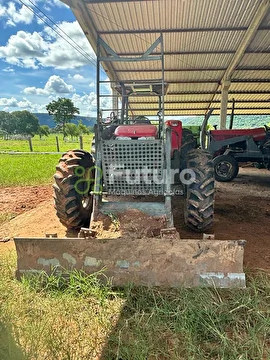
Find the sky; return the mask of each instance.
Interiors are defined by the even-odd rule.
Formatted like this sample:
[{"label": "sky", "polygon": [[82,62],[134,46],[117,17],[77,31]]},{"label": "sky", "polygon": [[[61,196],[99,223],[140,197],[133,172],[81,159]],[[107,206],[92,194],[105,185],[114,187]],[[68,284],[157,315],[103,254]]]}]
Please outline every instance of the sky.
[{"label": "sky", "polygon": [[[79,109],[82,116],[96,116],[96,84],[95,55],[92,49],[70,9],[59,0],[0,0],[0,95],[0,111],[8,111],[27,110],[34,113],[39,112],[46,113],[46,105],[51,101],[63,97],[70,98]],[[69,43],[84,50],[83,55],[73,47]],[[31,9],[38,15],[34,14]]]}]

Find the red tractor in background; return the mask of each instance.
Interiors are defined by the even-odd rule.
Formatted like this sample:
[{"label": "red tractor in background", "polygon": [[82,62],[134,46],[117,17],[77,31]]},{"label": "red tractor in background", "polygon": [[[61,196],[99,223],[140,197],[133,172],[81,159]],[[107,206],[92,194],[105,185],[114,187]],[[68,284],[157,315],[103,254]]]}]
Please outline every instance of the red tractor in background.
[{"label": "red tractor in background", "polygon": [[202,127],[201,140],[201,144],[202,148],[207,149],[213,156],[215,179],[222,182],[228,182],[234,179],[238,175],[239,169],[239,163],[244,163],[251,162],[255,164],[259,167],[270,169],[270,128],[266,124],[264,127],[247,129],[234,129],[214,130],[206,131],[207,121],[205,121]]}]

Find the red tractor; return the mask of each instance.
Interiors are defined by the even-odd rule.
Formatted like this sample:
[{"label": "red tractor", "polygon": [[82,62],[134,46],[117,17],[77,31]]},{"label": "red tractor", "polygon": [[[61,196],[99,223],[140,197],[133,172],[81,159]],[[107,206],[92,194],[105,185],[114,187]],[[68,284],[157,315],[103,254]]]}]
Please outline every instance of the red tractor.
[{"label": "red tractor", "polygon": [[213,155],[213,159],[215,175],[215,180],[223,182],[228,182],[234,179],[238,175],[239,169],[239,163],[253,162],[260,167],[270,169],[270,129],[266,124],[264,127],[248,129],[230,129],[205,131],[206,125],[205,123],[203,126],[202,135],[207,138],[202,141],[202,147],[207,149]]},{"label": "red tractor", "polygon": [[[146,116],[140,116],[124,121],[118,118],[113,111],[110,116],[110,121],[99,121],[96,128],[94,148],[94,154],[78,150],[70,151],[63,155],[59,163],[55,177],[55,205],[59,219],[68,228],[78,228],[89,225],[90,217],[94,222],[99,212],[117,212],[124,211],[129,208],[136,208],[152,216],[165,215],[168,227],[173,227],[173,219],[171,205],[171,198],[175,195],[184,195],[186,199],[184,213],[186,224],[195,231],[203,231],[210,227],[213,220],[214,186],[213,163],[209,152],[196,148],[196,141],[189,130],[183,130],[181,120],[169,120],[164,123],[160,111],[157,119],[150,121]],[[164,197],[165,202],[155,201],[143,201],[130,203],[127,198],[131,196],[136,197],[147,196]],[[101,199],[103,194],[115,196],[121,195],[126,197],[127,201],[108,202]]]},{"label": "red tractor", "polygon": [[[210,153],[204,150],[196,149],[196,142],[190,130],[182,130],[182,121],[174,120],[164,121],[164,97],[168,86],[164,81],[163,54],[157,57],[161,63],[161,79],[155,80],[135,81],[137,80],[109,81],[109,85],[113,92],[111,106],[106,112],[111,115],[107,118],[103,117],[104,112],[102,96],[108,98],[107,90],[104,86],[104,81],[100,81],[98,68],[97,75],[98,94],[97,123],[95,133],[95,153],[91,154],[79,150],[66,153],[60,160],[55,177],[55,205],[59,219],[67,228],[77,228],[89,224],[90,218],[95,221],[99,212],[116,212],[123,211],[127,208],[136,208],[150,215],[166,215],[167,227],[173,227],[173,220],[171,202],[172,196],[182,193],[186,198],[184,211],[185,221],[188,226],[196,231],[205,231],[213,222],[214,186],[213,164]],[[110,202],[101,200],[104,194],[109,195],[135,196],[138,200],[138,196],[159,195],[162,201],[142,201],[138,202],[118,201]],[[104,47],[113,55],[108,60],[122,61],[127,59],[122,59],[115,54],[102,39],[99,39],[100,44],[99,48]],[[145,106],[147,99],[157,99],[153,107],[154,111]],[[162,38],[159,38],[150,49],[160,46]],[[147,53],[140,61],[145,61],[154,54]],[[98,58],[106,60],[98,52]],[[145,117],[150,113],[151,117]]]}]

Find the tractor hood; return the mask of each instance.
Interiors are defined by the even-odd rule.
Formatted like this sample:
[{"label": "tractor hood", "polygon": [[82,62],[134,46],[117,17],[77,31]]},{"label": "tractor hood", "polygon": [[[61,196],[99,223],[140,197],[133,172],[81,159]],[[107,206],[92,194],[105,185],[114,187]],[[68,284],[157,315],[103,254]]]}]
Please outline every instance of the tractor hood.
[{"label": "tractor hood", "polygon": [[156,126],[148,124],[138,124],[136,125],[121,125],[117,127],[114,133],[115,137],[128,137],[133,138],[150,137],[157,138],[158,132],[158,130]]}]

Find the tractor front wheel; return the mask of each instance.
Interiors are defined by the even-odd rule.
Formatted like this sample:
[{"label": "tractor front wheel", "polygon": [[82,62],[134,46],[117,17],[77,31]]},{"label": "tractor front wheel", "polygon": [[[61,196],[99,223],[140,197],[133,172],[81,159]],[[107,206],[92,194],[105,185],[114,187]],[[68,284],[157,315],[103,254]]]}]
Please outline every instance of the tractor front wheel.
[{"label": "tractor front wheel", "polygon": [[91,154],[83,150],[71,150],[62,155],[56,168],[56,172],[54,176],[55,182],[53,186],[54,190],[55,210],[60,221],[67,229],[78,229],[83,226],[89,226],[91,212],[92,210],[92,196],[89,194],[93,187],[94,171],[94,162]]},{"label": "tractor front wheel", "polygon": [[199,149],[195,149],[187,152],[186,163],[186,170],[189,177],[188,179],[182,180],[185,190],[185,201],[184,216],[186,225],[193,230],[198,232],[202,232],[209,228],[212,225],[214,213],[214,173],[212,157],[210,153],[204,150]]},{"label": "tractor front wheel", "polygon": [[238,174],[239,170],[239,166],[237,162],[232,156],[228,155],[220,155],[216,157],[215,157],[213,161],[214,165],[215,177],[216,180],[222,182],[228,182],[234,179]]}]

